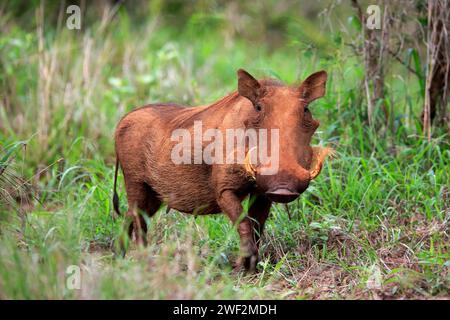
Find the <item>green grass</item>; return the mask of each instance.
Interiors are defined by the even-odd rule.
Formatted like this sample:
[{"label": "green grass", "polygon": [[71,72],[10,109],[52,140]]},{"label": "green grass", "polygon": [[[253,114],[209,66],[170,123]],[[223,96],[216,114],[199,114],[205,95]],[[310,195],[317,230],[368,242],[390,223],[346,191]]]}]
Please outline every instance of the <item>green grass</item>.
[{"label": "green grass", "polygon": [[[390,93],[386,98],[393,108],[392,129],[366,125],[364,98],[361,94],[362,64],[343,44],[330,41],[328,49],[304,50],[304,44],[292,40],[275,50],[263,42],[252,43],[226,33],[228,29],[220,26],[208,33],[202,33],[201,16],[195,16],[183,31],[152,19],[136,27],[123,10],[105,28],[99,21],[78,32],[46,25],[42,36],[6,15],[0,16],[0,26],[10,31],[0,37],[0,79],[2,100],[0,104],[0,167],[8,167],[0,177],[0,203],[0,299],[182,298],[251,299],[378,298],[449,297],[450,242],[448,237],[450,162],[449,136],[435,132],[431,143],[423,139],[417,122],[422,102],[418,81],[395,65],[388,76]],[[119,236],[123,218],[113,219],[112,198],[114,156],[113,131],[120,117],[133,108],[155,101],[175,101],[194,105],[212,102],[236,88],[236,71],[240,66],[259,76],[276,76],[290,83],[322,68],[330,74],[326,97],[311,105],[312,114],[322,122],[313,144],[333,145],[337,152],[337,158],[327,162],[320,176],[296,202],[289,204],[290,219],[284,206],[274,204],[265,234],[258,274],[252,275],[232,272],[232,264],[238,255],[238,235],[224,215],[193,217],[163,208],[149,221],[149,247],[135,248],[123,259],[114,256],[114,241]],[[66,285],[69,265],[81,266],[81,290],[69,290]],[[127,208],[122,176],[119,180],[122,212]],[[294,19],[290,29],[299,28]],[[223,35],[232,39],[224,44]],[[25,148],[16,141],[27,141]]]}]

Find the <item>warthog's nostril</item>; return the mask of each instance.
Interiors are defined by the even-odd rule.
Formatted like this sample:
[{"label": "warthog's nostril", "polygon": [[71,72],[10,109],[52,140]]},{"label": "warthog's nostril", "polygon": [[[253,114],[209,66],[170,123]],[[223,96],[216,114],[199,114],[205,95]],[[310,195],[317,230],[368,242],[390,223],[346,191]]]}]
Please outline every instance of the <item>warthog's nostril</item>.
[{"label": "warthog's nostril", "polygon": [[296,199],[300,194],[284,188],[280,188],[280,189],[269,190],[266,194],[269,199],[275,202],[283,203],[287,203],[292,201]]}]

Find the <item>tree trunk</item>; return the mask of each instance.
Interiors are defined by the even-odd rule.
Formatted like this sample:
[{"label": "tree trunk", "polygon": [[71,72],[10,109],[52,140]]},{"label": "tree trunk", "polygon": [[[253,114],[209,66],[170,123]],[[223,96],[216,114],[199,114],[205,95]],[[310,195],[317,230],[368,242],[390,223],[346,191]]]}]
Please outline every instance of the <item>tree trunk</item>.
[{"label": "tree trunk", "polygon": [[428,2],[428,10],[427,69],[424,108],[422,114],[422,124],[424,133],[430,141],[431,137],[431,127],[433,123],[438,126],[444,127],[450,133],[450,120],[448,108],[448,102],[450,74],[450,43],[448,35],[450,20],[450,8],[448,0],[436,0]]},{"label": "tree trunk", "polygon": [[352,5],[357,9],[362,28],[364,42],[363,47],[363,56],[365,68],[365,77],[364,82],[367,99],[367,114],[369,125],[374,123],[373,115],[376,107],[382,108],[385,118],[385,122],[387,125],[389,116],[387,109],[384,102],[385,91],[384,74],[384,66],[388,50],[389,36],[389,18],[387,4],[383,2],[384,14],[383,12],[381,30],[374,29],[373,31],[366,26],[366,17],[360,5],[357,0],[352,0]]}]

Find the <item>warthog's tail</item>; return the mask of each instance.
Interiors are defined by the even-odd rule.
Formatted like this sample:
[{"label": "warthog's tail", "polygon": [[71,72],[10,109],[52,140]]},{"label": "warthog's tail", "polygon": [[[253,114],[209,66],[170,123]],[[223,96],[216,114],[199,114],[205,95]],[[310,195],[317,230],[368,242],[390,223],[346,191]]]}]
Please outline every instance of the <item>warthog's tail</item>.
[{"label": "warthog's tail", "polygon": [[119,208],[119,198],[116,190],[117,186],[117,180],[119,165],[119,160],[117,156],[116,157],[116,163],[114,179],[113,194],[113,205],[115,212],[119,215],[121,215]]}]

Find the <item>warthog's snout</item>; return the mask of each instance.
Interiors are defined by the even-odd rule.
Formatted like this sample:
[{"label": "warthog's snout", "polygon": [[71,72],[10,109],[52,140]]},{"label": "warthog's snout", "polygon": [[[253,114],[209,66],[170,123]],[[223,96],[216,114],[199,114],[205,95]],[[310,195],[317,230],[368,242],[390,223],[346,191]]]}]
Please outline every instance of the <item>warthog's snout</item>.
[{"label": "warthog's snout", "polygon": [[[297,167],[294,174],[296,182],[287,183],[279,184],[269,189],[265,194],[272,201],[282,203],[287,203],[293,201],[308,188],[310,181],[316,178],[319,174],[322,168],[323,162],[328,155],[333,155],[333,151],[331,148],[317,147],[313,147],[312,164],[310,170],[306,170],[300,166]],[[292,179],[292,176],[286,180]]]}]

